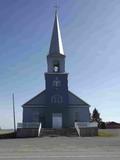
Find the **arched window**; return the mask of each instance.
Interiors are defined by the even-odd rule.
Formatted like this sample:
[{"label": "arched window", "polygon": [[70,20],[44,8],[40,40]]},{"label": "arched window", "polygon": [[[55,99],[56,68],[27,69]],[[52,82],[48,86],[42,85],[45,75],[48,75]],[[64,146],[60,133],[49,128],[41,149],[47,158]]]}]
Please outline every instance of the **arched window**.
[{"label": "arched window", "polygon": [[53,62],[53,71],[55,72],[59,72],[60,70],[59,60],[58,62],[57,60]]},{"label": "arched window", "polygon": [[58,103],[59,104],[63,102],[63,100],[62,96],[58,95],[53,95],[51,98],[51,103]]}]

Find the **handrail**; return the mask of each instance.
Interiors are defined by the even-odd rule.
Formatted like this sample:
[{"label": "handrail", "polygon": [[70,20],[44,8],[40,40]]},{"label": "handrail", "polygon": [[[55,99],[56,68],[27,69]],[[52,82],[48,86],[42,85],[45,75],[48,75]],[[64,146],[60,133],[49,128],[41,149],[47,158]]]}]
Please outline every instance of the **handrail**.
[{"label": "handrail", "polygon": [[74,125],[77,132],[80,137],[80,130],[77,123],[76,124],[76,121]]},{"label": "handrail", "polygon": [[42,124],[40,123],[38,130],[38,138],[40,136],[41,128],[42,128]]}]

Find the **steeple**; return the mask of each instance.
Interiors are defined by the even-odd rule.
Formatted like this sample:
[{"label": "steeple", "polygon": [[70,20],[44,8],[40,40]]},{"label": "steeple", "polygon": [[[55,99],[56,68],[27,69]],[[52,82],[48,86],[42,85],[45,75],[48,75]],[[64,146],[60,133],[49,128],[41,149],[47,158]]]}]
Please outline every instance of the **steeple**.
[{"label": "steeple", "polygon": [[53,55],[58,54],[64,55],[64,53],[62,41],[60,29],[59,21],[58,17],[57,10],[55,12],[55,17],[53,30],[51,40],[49,52],[49,55]]},{"label": "steeple", "polygon": [[63,48],[61,36],[58,17],[57,13],[57,9],[55,13],[55,18],[54,23],[52,35],[50,45],[49,54],[47,56],[48,72],[49,73],[55,73],[53,74],[57,73],[55,74],[64,73],[65,71],[65,57]]}]

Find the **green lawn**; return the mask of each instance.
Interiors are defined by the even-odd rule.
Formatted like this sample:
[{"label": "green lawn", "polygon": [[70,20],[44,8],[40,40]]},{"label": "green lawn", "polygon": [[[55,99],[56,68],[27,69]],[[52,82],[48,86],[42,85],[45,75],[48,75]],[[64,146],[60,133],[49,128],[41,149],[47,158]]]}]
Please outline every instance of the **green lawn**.
[{"label": "green lawn", "polygon": [[115,136],[113,134],[108,131],[104,130],[105,131],[99,131],[98,134],[99,137],[110,137]]}]

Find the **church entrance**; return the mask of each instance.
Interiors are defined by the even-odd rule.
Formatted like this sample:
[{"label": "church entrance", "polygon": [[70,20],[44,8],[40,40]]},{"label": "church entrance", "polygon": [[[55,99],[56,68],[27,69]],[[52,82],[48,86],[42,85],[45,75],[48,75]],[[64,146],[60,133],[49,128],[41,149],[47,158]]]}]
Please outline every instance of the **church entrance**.
[{"label": "church entrance", "polygon": [[62,128],[62,113],[53,113],[52,116],[52,128]]}]

